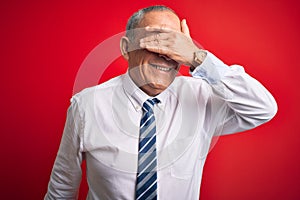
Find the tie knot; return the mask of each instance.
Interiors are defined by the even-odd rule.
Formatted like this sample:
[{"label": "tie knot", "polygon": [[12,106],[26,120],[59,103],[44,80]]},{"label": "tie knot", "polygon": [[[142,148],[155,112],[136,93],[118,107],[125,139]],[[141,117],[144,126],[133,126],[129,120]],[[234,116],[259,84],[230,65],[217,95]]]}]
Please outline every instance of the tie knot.
[{"label": "tie knot", "polygon": [[148,99],[144,102],[143,107],[143,108],[146,112],[154,110],[153,109],[154,105],[160,102],[160,100],[156,98],[152,98],[154,99]]}]

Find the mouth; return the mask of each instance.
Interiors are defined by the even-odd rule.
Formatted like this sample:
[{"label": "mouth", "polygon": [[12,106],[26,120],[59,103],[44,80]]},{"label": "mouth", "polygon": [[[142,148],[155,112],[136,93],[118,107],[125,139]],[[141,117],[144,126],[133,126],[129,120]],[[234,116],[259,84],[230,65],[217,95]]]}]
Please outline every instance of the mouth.
[{"label": "mouth", "polygon": [[154,64],[150,64],[150,66],[158,70],[165,72],[169,72],[173,70],[175,68],[171,67],[167,67]]}]

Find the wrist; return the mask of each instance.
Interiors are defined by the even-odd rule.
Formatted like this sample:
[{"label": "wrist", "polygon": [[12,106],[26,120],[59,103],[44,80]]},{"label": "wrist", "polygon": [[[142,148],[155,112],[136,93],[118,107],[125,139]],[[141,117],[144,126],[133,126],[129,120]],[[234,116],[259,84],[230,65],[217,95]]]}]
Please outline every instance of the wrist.
[{"label": "wrist", "polygon": [[198,49],[200,50],[196,50],[194,53],[194,56],[192,64],[190,67],[191,71],[193,71],[197,66],[201,65],[205,58],[206,58],[207,54],[208,53],[204,50],[202,49]]}]

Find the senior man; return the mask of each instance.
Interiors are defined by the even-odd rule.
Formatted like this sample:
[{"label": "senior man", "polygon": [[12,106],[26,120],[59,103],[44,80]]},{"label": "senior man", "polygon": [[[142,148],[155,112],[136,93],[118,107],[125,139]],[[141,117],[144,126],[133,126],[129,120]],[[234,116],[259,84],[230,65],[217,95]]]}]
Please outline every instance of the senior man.
[{"label": "senior man", "polygon": [[[122,37],[120,44],[122,54],[128,62],[128,72],[97,86],[86,89],[72,97],[68,113],[66,123],[61,143],[49,182],[48,191],[44,199],[77,199],[82,174],[81,167],[82,160],[86,159],[87,178],[89,189],[87,199],[124,199],[128,200],[139,199],[161,199],[165,200],[174,199],[199,199],[202,171],[212,138],[216,136],[244,131],[253,128],[270,120],[275,114],[277,110],[276,102],[270,93],[257,81],[248,75],[241,66],[235,65],[229,67],[211,53],[196,46],[190,36],[189,29],[185,20],[180,20],[173,10],[164,6],[151,6],[138,11],[131,16],[126,27],[126,36]],[[192,77],[176,76],[182,64],[190,67]]]}]

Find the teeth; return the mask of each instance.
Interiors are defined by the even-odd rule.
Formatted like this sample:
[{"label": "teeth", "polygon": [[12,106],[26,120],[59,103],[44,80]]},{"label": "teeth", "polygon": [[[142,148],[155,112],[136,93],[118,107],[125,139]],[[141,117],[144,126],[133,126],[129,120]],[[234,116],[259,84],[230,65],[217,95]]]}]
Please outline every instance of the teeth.
[{"label": "teeth", "polygon": [[153,67],[159,70],[164,71],[169,71],[173,68],[166,68],[155,65],[153,65]]}]

